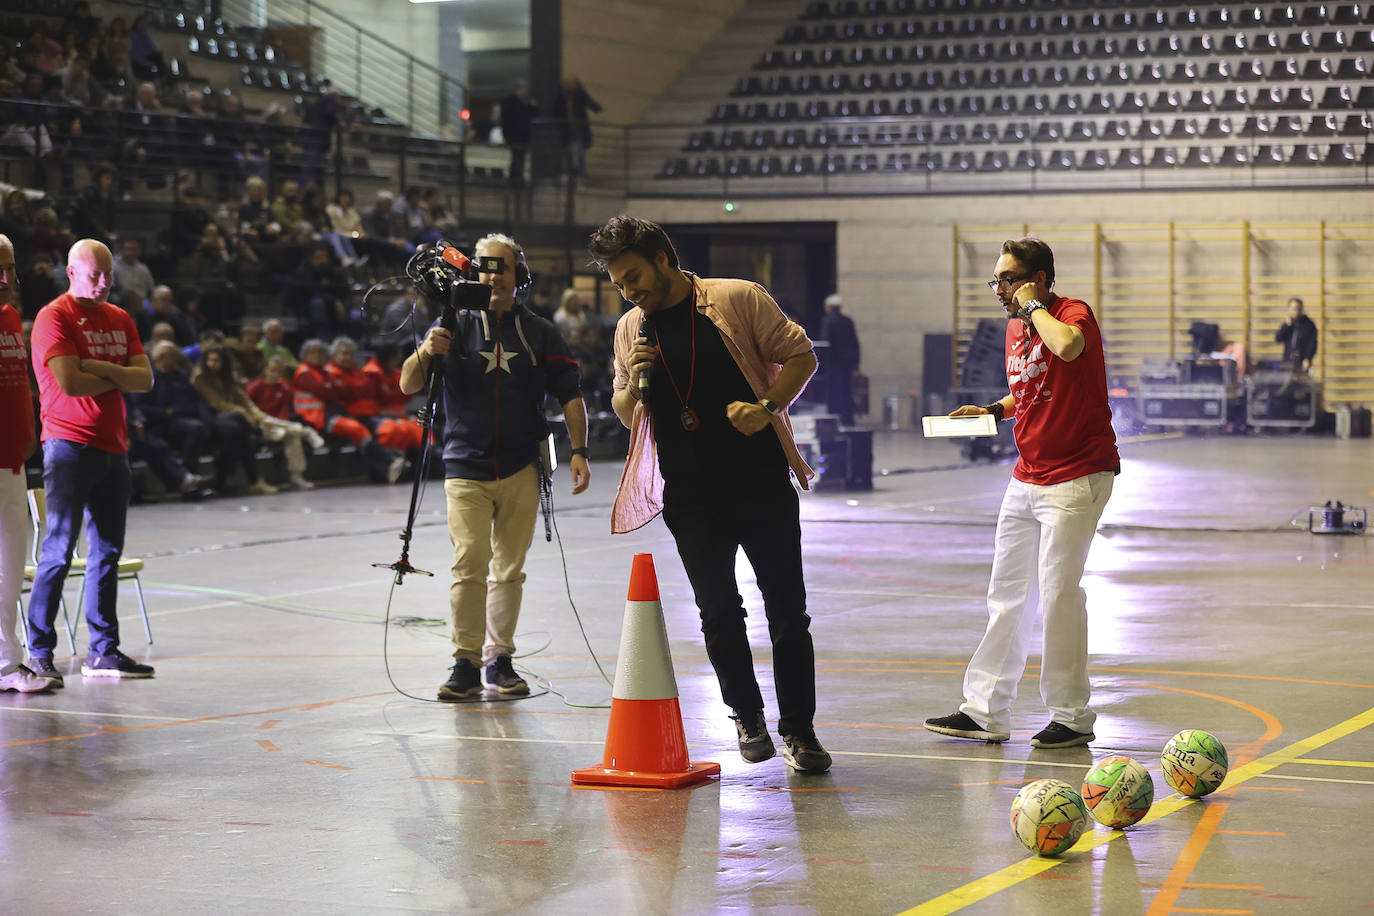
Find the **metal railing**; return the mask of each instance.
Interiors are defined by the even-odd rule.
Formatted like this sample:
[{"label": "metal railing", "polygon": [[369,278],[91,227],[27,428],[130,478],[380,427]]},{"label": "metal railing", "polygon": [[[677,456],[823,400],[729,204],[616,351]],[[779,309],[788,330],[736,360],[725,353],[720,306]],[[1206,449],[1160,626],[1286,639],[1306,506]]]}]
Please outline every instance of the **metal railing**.
[{"label": "metal railing", "polygon": [[466,105],[467,86],[410,53],[332,11],[327,4],[306,0],[272,0],[269,17],[263,18],[261,5],[250,0],[222,0],[222,15],[231,24],[273,29],[304,28],[310,30],[311,73],[329,79],[341,92],[357,99],[370,110],[379,108],[391,119],[404,123],[413,136],[462,139],[464,123],[459,114]]}]

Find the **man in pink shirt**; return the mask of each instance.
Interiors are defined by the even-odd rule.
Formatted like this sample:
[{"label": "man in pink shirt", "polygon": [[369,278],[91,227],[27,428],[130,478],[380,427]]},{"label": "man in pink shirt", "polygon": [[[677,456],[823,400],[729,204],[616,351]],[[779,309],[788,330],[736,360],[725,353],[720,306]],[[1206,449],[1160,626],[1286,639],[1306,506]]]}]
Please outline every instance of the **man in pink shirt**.
[{"label": "man in pink shirt", "polygon": [[84,513],[89,516],[86,609],[91,644],[81,672],[86,677],[151,678],[153,667],[139,663],[120,652],[116,605],[118,564],[123,549],[127,509],[131,492],[125,393],[151,390],[152,373],[131,315],[106,301],[114,263],[108,247],[92,239],[81,239],[71,247],[68,257],[69,291],[40,309],[32,333],[32,360],[40,396],[48,521],[28,610],[31,666],[36,673],[62,684],[62,675],[53,664],[56,615]]},{"label": "man in pink shirt", "polygon": [[747,636],[744,607],[735,578],[735,557],[742,547],[754,569],[768,620],[785,763],[803,773],[826,772],[832,760],[814,734],[815,666],[803,578],[798,499],[789,472],[805,487],[812,473],[798,453],[785,411],[817,369],[811,341],[758,284],[742,280],[701,278],[682,270],[670,239],[658,224],[622,215],[595,232],[588,247],[594,263],[606,271],[624,298],[636,305],[621,317],[615,336],[614,411],[631,432],[630,451],[611,517],[613,532],[622,533],[645,525],[661,511],[675,540],[699,608],[706,648],[726,703],[733,708],[742,759],[752,763],[772,758],[777,751],[768,730]]},{"label": "man in pink shirt", "polygon": [[13,306],[19,294],[13,245],[6,236],[0,234],[0,428],[6,431],[0,438],[0,691],[34,692],[49,689],[54,681],[36,675],[24,663],[24,651],[18,632],[18,601],[21,593],[29,528],[24,463],[36,448],[34,419],[21,317]]}]

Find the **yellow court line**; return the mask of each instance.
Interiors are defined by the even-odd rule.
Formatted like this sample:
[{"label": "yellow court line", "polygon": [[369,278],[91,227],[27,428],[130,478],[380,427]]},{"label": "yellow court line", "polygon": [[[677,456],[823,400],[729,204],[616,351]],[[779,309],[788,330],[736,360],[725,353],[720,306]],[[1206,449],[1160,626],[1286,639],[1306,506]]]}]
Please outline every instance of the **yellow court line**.
[{"label": "yellow court line", "polygon": [[[931,916],[953,913],[1055,867],[1066,860],[1041,857],[1023,859],[905,911],[901,916]],[[1235,787],[1285,764],[1291,763],[1308,753],[1374,724],[1374,706],[1359,714],[1287,747],[1275,751],[1231,771],[1224,782],[1221,791]],[[1154,804],[1149,813],[1137,826],[1143,826],[1173,814],[1194,803],[1197,799],[1172,795]],[[1089,851],[1125,835],[1121,830],[1106,833],[1092,832],[1083,836],[1071,849],[1069,853],[1081,853]]]},{"label": "yellow court line", "polygon": [[1293,762],[1298,764],[1332,766],[1366,768],[1374,768],[1374,762],[1366,761],[1331,760],[1306,758]]}]

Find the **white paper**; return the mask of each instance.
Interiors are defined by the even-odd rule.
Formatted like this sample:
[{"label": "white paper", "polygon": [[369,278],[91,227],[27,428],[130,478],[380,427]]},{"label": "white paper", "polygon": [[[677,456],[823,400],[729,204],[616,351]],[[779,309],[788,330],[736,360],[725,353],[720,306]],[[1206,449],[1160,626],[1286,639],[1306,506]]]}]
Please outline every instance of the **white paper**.
[{"label": "white paper", "polygon": [[925,437],[970,437],[993,436],[997,434],[996,422],[991,413],[964,417],[951,417],[939,415],[922,417],[922,426]]}]

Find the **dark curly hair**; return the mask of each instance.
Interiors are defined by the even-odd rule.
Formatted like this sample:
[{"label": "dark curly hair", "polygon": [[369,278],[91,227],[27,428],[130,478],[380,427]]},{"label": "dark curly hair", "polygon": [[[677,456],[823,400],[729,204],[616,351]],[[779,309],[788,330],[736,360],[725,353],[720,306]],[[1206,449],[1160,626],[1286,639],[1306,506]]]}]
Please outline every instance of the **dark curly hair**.
[{"label": "dark curly hair", "polygon": [[622,214],[615,217],[591,235],[588,246],[592,266],[605,272],[609,263],[625,253],[634,253],[652,263],[660,250],[666,253],[669,266],[675,269],[679,267],[678,256],[666,232],[656,223]]},{"label": "dark curly hair", "polygon": [[1049,246],[1040,239],[1028,236],[1018,239],[1008,239],[1002,244],[1001,253],[1011,255],[1023,264],[1031,273],[1044,270],[1046,277],[1046,286],[1052,288],[1055,280],[1054,256]]}]

